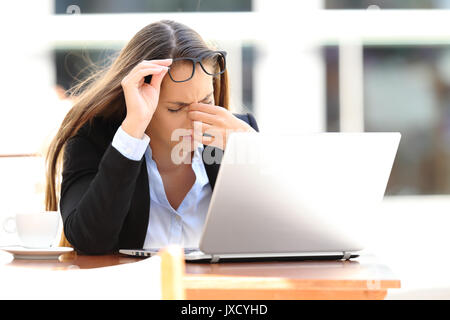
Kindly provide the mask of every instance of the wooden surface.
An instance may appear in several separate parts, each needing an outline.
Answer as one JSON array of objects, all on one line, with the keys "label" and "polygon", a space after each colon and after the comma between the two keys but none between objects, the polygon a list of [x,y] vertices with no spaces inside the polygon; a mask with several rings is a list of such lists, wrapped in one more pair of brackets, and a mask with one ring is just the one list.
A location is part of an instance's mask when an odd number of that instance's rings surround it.
[{"label": "wooden surface", "polygon": [[382,299],[386,296],[388,288],[400,288],[400,282],[388,268],[371,259],[362,259],[361,263],[357,260],[349,261],[312,261],[290,262],[239,263],[203,264],[188,264],[185,280],[186,293],[188,298],[193,299],[202,298],[206,296],[210,299],[222,298],[227,299]]},{"label": "wooden surface", "polygon": [[[186,263],[183,284],[185,289],[184,294],[186,299],[383,299],[390,288],[400,288],[400,282],[387,266],[379,263],[374,257],[369,256],[355,259],[351,261],[311,261],[289,262],[263,262],[241,263],[230,262],[217,264],[195,263]],[[13,267],[42,268],[59,270],[78,268],[95,268],[126,263],[131,263],[142,259],[122,255],[88,256],[70,254],[60,257],[59,261],[46,260],[42,261],[24,260],[13,260],[6,265]],[[180,299],[179,291],[175,294]]]}]

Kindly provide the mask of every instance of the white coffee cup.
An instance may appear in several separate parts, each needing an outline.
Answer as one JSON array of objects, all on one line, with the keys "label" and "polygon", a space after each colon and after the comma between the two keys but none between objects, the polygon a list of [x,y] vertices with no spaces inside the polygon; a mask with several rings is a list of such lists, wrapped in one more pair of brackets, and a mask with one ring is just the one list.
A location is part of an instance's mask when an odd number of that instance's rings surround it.
[{"label": "white coffee cup", "polygon": [[60,215],[58,211],[45,211],[43,212],[35,212],[17,213],[15,216],[5,219],[3,223],[3,229],[9,233],[17,233],[21,242],[22,246],[30,248],[49,248],[53,243],[58,231]]}]

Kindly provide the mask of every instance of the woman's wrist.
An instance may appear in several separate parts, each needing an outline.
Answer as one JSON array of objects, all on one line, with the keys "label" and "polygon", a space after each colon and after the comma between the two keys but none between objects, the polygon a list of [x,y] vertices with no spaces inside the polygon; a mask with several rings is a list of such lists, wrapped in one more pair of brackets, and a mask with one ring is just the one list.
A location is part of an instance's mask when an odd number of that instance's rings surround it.
[{"label": "woman's wrist", "polygon": [[146,123],[141,120],[136,120],[132,118],[127,116],[122,123],[122,129],[129,135],[136,138],[141,139],[144,137],[145,132],[148,125],[148,123]]}]

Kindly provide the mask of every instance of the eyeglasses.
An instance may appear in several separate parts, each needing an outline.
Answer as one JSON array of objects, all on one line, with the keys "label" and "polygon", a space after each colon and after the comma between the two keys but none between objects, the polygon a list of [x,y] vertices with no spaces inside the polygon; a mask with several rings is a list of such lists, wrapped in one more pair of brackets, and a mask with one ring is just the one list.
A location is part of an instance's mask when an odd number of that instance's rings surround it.
[{"label": "eyeglasses", "polygon": [[[210,51],[197,58],[184,57],[180,58],[176,58],[172,60],[172,63],[169,67],[168,74],[172,81],[177,82],[184,82],[190,80],[194,76],[196,64],[199,63],[201,67],[205,73],[214,77],[219,75],[225,72],[226,66],[226,51]],[[152,75],[145,76],[145,83],[150,83]],[[184,68],[177,67],[179,66],[184,66]]]}]

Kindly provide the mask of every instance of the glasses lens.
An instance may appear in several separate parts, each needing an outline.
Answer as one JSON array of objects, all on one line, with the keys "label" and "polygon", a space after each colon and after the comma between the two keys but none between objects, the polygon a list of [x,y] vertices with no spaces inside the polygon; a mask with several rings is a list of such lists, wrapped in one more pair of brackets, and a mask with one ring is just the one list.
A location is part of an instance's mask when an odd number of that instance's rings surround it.
[{"label": "glasses lens", "polygon": [[169,72],[172,79],[174,81],[180,82],[188,80],[193,75],[194,67],[193,61],[188,59],[181,59],[179,60],[173,61],[173,62],[170,66]]},{"label": "glasses lens", "polygon": [[[178,82],[182,82],[191,79],[195,71],[194,68],[194,61],[190,59],[186,58],[180,58],[182,59],[177,59],[170,64],[169,74],[173,81]],[[201,62],[204,69],[208,75],[214,76],[222,74],[225,70],[225,58],[223,54],[219,52],[217,52],[209,57],[205,57]],[[198,68],[201,68],[200,65],[197,65]]]},{"label": "glasses lens", "polygon": [[202,60],[202,64],[205,70],[209,75],[214,75],[212,76],[218,75],[224,72],[225,68],[225,60],[224,56],[220,53],[218,53],[213,56]]}]

